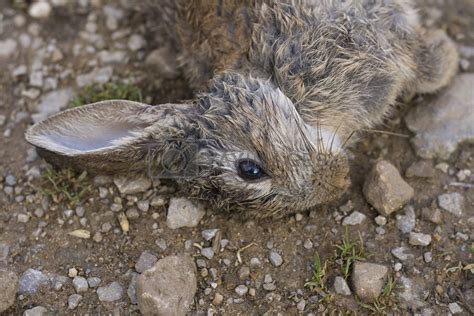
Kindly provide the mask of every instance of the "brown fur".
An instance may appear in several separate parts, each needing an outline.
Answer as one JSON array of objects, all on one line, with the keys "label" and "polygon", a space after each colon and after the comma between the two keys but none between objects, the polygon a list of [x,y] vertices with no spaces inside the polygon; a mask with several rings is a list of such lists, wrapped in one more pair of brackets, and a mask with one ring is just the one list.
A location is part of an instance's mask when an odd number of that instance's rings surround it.
[{"label": "brown fur", "polygon": [[[178,59],[184,73],[198,93],[194,101],[181,105],[171,104],[154,107],[125,101],[111,101],[64,112],[36,125],[27,132],[27,140],[41,149],[54,163],[121,173],[128,170],[144,170],[147,166],[160,173],[164,162],[179,162],[177,151],[193,153],[193,143],[197,148],[192,157],[197,167],[195,175],[178,179],[194,197],[209,200],[215,208],[236,212],[253,217],[281,216],[330,202],[345,189],[348,169],[344,152],[345,140],[355,131],[378,124],[389,112],[397,97],[409,93],[431,93],[446,85],[456,73],[458,57],[453,42],[441,31],[427,31],[421,27],[411,0],[291,0],[283,1],[179,0],[153,2],[178,51]],[[246,181],[237,174],[236,163],[240,158],[250,158],[262,166],[268,176],[257,181]],[[97,135],[90,136],[90,126],[98,126]]]}]

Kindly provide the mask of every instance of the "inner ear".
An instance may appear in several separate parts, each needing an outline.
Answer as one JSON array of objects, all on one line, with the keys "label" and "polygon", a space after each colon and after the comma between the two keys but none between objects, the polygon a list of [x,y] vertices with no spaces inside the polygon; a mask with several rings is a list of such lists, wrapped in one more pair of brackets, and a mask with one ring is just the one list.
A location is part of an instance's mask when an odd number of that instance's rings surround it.
[{"label": "inner ear", "polygon": [[64,111],[32,126],[26,133],[26,140],[37,147],[58,154],[69,156],[94,153],[100,153],[133,143],[144,134],[144,129],[150,125],[149,119],[144,118],[144,114],[150,106],[136,102],[117,100],[111,100],[92,104]]}]

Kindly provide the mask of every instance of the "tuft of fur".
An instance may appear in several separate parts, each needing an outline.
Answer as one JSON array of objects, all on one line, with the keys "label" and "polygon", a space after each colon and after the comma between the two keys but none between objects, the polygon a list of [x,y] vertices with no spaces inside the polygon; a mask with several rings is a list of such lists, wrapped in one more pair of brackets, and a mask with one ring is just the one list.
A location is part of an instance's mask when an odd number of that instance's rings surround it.
[{"label": "tuft of fur", "polygon": [[[150,169],[160,175],[166,165],[180,164],[182,154],[191,155],[195,168],[193,174],[178,179],[194,197],[207,200],[217,209],[240,214],[245,217],[279,217],[332,201],[343,192],[347,185],[348,163],[343,149],[354,132],[379,124],[388,113],[398,97],[410,93],[432,93],[448,84],[456,72],[458,58],[454,43],[442,31],[429,31],[422,28],[412,0],[193,0],[162,1],[148,2],[155,8],[177,51],[177,58],[184,74],[196,91],[195,99],[186,103],[151,106],[123,101],[112,101],[63,112],[32,127],[27,133],[27,140],[39,148],[48,159],[60,165],[70,165],[86,169],[122,172]],[[267,176],[257,181],[246,180],[239,176],[236,163],[241,159],[252,159],[263,168]]]}]

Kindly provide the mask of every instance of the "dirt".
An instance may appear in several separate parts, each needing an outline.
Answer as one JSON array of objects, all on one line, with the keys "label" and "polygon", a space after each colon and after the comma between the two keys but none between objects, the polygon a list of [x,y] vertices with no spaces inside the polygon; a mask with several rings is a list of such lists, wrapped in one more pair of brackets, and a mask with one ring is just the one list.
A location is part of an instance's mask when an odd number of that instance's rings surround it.
[{"label": "dirt", "polygon": [[[201,237],[201,230],[217,227],[229,242],[225,249],[206,262],[206,267],[198,269],[198,287],[192,314],[205,314],[250,315],[330,314],[334,312],[368,314],[373,312],[358,301],[354,295],[346,297],[335,294],[332,288],[332,280],[341,273],[337,262],[332,262],[336,245],[341,243],[345,230],[340,219],[346,215],[337,205],[308,211],[298,220],[293,216],[279,220],[251,221],[244,222],[228,215],[208,212],[198,227],[172,230],[166,226],[166,206],[152,207],[135,219],[130,219],[130,231],[124,234],[115,214],[110,209],[112,203],[120,194],[112,182],[101,186],[109,190],[108,197],[100,198],[98,186],[91,175],[87,181],[93,190],[79,202],[85,209],[86,225],[81,225],[79,215],[66,216],[67,205],[48,200],[41,191],[32,187],[39,179],[28,180],[26,172],[34,167],[44,170],[47,166],[40,158],[31,163],[26,161],[29,146],[22,136],[41,97],[32,100],[21,93],[30,87],[28,74],[13,78],[12,70],[22,64],[31,66],[38,48],[19,46],[13,56],[0,61],[0,114],[7,117],[6,125],[0,127],[0,230],[0,241],[10,247],[6,265],[20,276],[28,267],[63,276],[74,266],[82,276],[99,276],[102,286],[118,280],[126,292],[137,260],[143,251],[150,251],[160,258],[185,251],[200,259],[197,247],[185,248],[185,241],[189,240],[202,246],[210,244]],[[365,132],[351,151],[351,188],[338,204],[343,205],[350,200],[354,209],[368,216],[361,225],[347,227],[352,239],[362,239],[367,255],[365,260],[389,266],[394,279],[399,285],[383,302],[383,310],[374,313],[406,314],[430,309],[436,315],[448,314],[448,303],[458,302],[466,316],[474,311],[473,292],[474,274],[461,268],[474,262],[473,244],[474,188],[450,186],[459,170],[474,170],[474,145],[464,144],[446,161],[427,161],[433,166],[441,162],[449,164],[448,174],[436,169],[432,178],[404,178],[415,190],[415,196],[410,204],[414,207],[417,219],[415,231],[437,236],[429,247],[417,247],[408,245],[408,237],[396,227],[396,216],[404,214],[403,210],[389,216],[384,235],[377,233],[374,219],[378,214],[366,201],[362,193],[364,180],[374,161],[382,157],[391,162],[404,175],[408,167],[419,160],[410,144],[411,134],[404,124],[403,118],[411,107],[433,100],[437,96],[419,96],[407,104],[399,104],[392,118],[377,129],[401,134],[396,136],[375,132]],[[46,77],[60,78],[58,87],[73,87],[75,92],[79,92],[75,79],[77,75],[93,71],[99,50],[125,50],[130,62],[113,64],[114,74],[110,81],[128,81],[141,88],[148,101],[155,104],[190,98],[191,94],[182,78],[162,80],[144,64],[145,57],[154,49],[163,45],[163,40],[149,32],[154,23],[146,13],[135,11],[127,1],[84,1],[85,6],[74,3],[54,8],[51,16],[42,20],[32,19],[27,12],[28,4],[23,1],[0,0],[0,40],[19,37],[23,32],[29,34],[31,40],[42,39],[38,47],[56,46],[64,57],[55,63],[46,57],[41,68]],[[441,13],[431,27],[442,27],[461,45],[474,47],[474,4],[473,0],[431,1],[419,1],[422,14],[427,20]],[[27,309],[40,305],[61,315],[71,313],[67,305],[68,297],[76,292],[69,282],[59,292],[43,286],[35,295],[17,295],[16,304],[3,314],[20,314]],[[78,314],[109,312],[124,314],[140,314],[125,292],[121,300],[110,303],[100,302],[94,289],[89,289],[74,312]],[[459,218],[443,211],[444,220],[439,226],[421,217],[422,208],[437,209],[437,196],[447,192],[458,192],[466,198],[463,215]],[[323,261],[330,260],[327,272],[326,293],[309,289],[304,284],[311,279],[316,251]],[[425,306],[407,306],[400,297],[402,276],[411,279],[420,290],[418,296]],[[110,2],[125,12],[116,31],[106,28],[102,7]],[[93,233],[100,231],[104,223],[110,223],[113,229],[103,233],[101,242],[73,237],[67,234],[77,229],[85,229]],[[99,49],[81,36],[89,20],[94,22],[104,41]],[[391,250],[402,245],[408,247],[415,258],[404,262],[401,271],[394,271],[394,264],[400,261],[391,254]],[[162,186],[157,186],[151,192],[131,197],[122,196],[124,210],[134,207],[135,201],[150,200],[148,194],[164,196]],[[136,53],[127,48],[128,35],[138,33],[146,37],[146,46]],[[239,280],[237,272],[241,265],[250,266],[250,258],[258,258],[262,264],[251,268],[250,278],[245,281]],[[240,283],[256,289],[256,295],[240,297],[233,291]],[[4,177],[15,174],[17,181],[14,194],[5,193]],[[283,256],[283,264],[276,268],[269,261],[270,248]],[[276,285],[276,291],[265,291],[261,285],[266,274],[270,274]],[[118,39],[112,39],[112,33],[128,28],[130,34]],[[217,307],[212,304],[216,291],[224,296],[224,302]],[[29,214],[28,223],[18,222],[18,214]],[[432,252],[433,261],[428,263],[422,259],[425,252]],[[19,111],[29,114],[22,121],[14,122]],[[15,25],[14,19],[19,16],[26,18],[24,25]],[[163,251],[154,241],[164,239],[167,246]],[[237,261],[237,250],[252,245],[241,252],[242,264]],[[34,215],[37,208],[46,209],[42,218]],[[474,55],[469,66],[464,72],[474,72]],[[314,244],[309,250],[302,245],[308,238]],[[306,303],[303,311],[299,311],[297,305],[303,298]],[[458,231],[468,236],[467,241],[455,236]],[[39,32],[35,35],[30,28],[36,24]],[[81,44],[77,54],[72,54],[76,44]],[[11,129],[10,137],[2,134]],[[41,95],[48,91],[41,86]]]}]

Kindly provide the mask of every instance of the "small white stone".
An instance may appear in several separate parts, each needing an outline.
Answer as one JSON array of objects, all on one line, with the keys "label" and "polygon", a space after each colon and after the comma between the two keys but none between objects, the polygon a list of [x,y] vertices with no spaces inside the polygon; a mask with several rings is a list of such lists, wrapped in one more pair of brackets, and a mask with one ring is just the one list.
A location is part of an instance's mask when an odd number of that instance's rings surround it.
[{"label": "small white stone", "polygon": [[137,34],[133,34],[130,38],[128,44],[129,49],[133,51],[137,51],[144,47],[146,44],[146,42],[142,35]]},{"label": "small white stone", "polygon": [[387,218],[383,216],[380,215],[375,218],[375,220],[376,224],[380,226],[385,226],[387,222]]},{"label": "small white stone", "polygon": [[409,237],[409,242],[411,245],[420,246],[428,246],[431,242],[432,238],[431,235],[427,234],[418,233],[410,232]]},{"label": "small white stone", "polygon": [[51,6],[48,2],[40,1],[42,2],[38,2],[32,3],[30,7],[28,12],[31,17],[40,19],[42,18],[46,18],[50,15],[51,11]]},{"label": "small white stone", "polygon": [[248,293],[248,287],[244,285],[240,285],[235,288],[236,295],[237,293],[239,296],[243,296]]},{"label": "small white stone", "polygon": [[398,262],[399,263],[395,263],[394,268],[395,271],[397,272],[401,270],[403,266],[402,264]]},{"label": "small white stone", "polygon": [[366,217],[367,216],[357,211],[355,211],[343,219],[342,225],[349,225],[353,226],[354,225],[358,225],[365,221]]},{"label": "small white stone", "polygon": [[77,269],[73,267],[74,268],[70,268],[68,271],[68,276],[71,278],[73,278],[77,276],[78,274],[78,273]]},{"label": "small white stone", "polygon": [[454,302],[455,303],[450,303],[448,306],[449,309],[452,314],[459,314],[463,312],[463,310],[459,304]]}]

